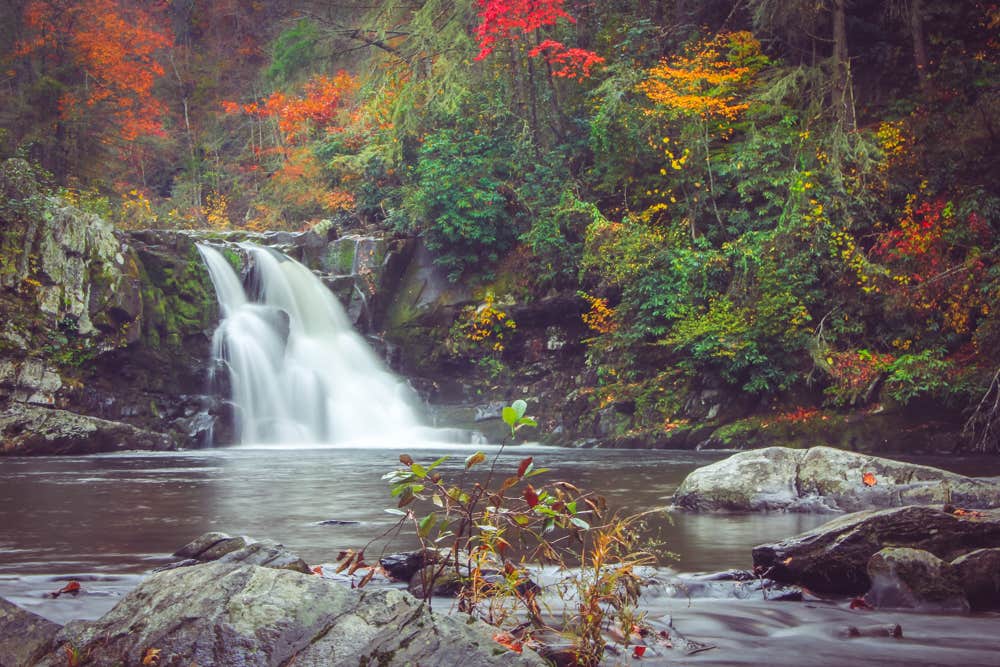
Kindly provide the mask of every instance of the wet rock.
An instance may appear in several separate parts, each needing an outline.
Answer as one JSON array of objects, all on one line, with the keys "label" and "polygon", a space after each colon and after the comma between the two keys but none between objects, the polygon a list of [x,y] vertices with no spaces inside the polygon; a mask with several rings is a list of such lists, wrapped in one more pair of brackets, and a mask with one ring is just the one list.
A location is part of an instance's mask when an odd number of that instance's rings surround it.
[{"label": "wet rock", "polygon": [[948,563],[924,550],[908,548],[885,548],[873,555],[866,568],[871,581],[871,587],[864,599],[877,608],[906,608],[929,612],[968,612],[969,605],[956,570]]},{"label": "wet rock", "polygon": [[[153,574],[102,618],[94,622],[73,622],[57,635],[57,645],[70,644],[89,657],[88,666],[105,667],[121,664],[140,664],[149,648],[159,648],[158,665],[294,665],[298,667],[362,665],[542,665],[541,658],[527,650],[522,656],[497,652],[490,627],[469,617],[437,616],[411,596],[398,590],[366,590],[358,592],[319,577],[249,565],[214,563]],[[64,667],[65,654],[52,650],[39,664],[48,667]]]},{"label": "wet rock", "polygon": [[430,548],[425,550],[391,554],[380,559],[379,563],[391,578],[401,581],[408,581],[421,569],[427,565],[440,562],[442,555],[437,551]]},{"label": "wet rock", "polygon": [[880,625],[860,626],[850,625],[842,628],[837,631],[837,636],[844,639],[849,639],[865,637],[875,638],[888,637],[899,639],[903,639],[903,633],[901,625],[897,624]]},{"label": "wet rock", "polygon": [[[250,564],[276,569],[285,569],[307,574],[311,573],[311,569],[305,561],[297,555],[285,549],[283,545],[270,541],[255,541],[239,536],[235,537],[219,532],[210,532],[200,536],[177,551],[172,555],[185,559],[182,563],[192,564],[218,561],[227,563]],[[171,564],[171,568],[182,567],[180,563]]]},{"label": "wet rock", "polygon": [[973,550],[1000,545],[1000,510],[985,510],[976,518],[956,516],[933,507],[910,506],[882,510],[870,510],[839,517],[810,531],[777,543],[758,546],[753,549],[753,562],[757,571],[777,581],[799,584],[818,593],[857,595],[867,592],[871,583],[867,570],[868,560],[886,545],[924,550],[948,562]]},{"label": "wet rock", "polygon": [[956,573],[972,609],[976,611],[1000,609],[1000,548],[976,549],[950,562]]},{"label": "wet rock", "polygon": [[[685,479],[674,495],[674,507],[694,511],[756,511],[779,510],[803,512],[851,512],[866,509],[896,507],[913,504],[952,503],[968,507],[1000,507],[1000,484],[994,481],[966,477],[931,467],[899,462],[883,458],[825,447],[796,450],[779,446],[740,453],[694,471]],[[866,473],[870,473],[873,484],[864,483]]]},{"label": "wet rock", "polygon": [[53,648],[53,642],[61,626],[15,605],[0,597],[0,665],[11,666],[33,665]]},{"label": "wet rock", "polygon": [[146,430],[125,423],[106,420],[56,409],[13,403],[0,416],[0,433],[4,441],[0,445],[0,455],[75,455],[139,449],[145,450],[166,451],[178,449],[176,443],[167,435]]}]

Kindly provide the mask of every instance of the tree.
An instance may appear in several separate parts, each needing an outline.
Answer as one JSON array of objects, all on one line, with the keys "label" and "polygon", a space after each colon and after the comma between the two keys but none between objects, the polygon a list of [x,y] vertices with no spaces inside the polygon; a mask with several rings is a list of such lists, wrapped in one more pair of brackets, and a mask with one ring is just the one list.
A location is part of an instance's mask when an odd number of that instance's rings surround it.
[{"label": "tree", "polygon": [[24,5],[22,17],[24,33],[12,52],[15,59],[30,60],[30,68],[23,68],[35,85],[44,84],[58,100],[53,114],[40,119],[41,127],[35,129],[36,138],[44,138],[48,129],[60,154],[52,166],[63,178],[84,159],[82,155],[71,155],[75,143],[92,136],[100,146],[117,149],[119,154],[127,154],[139,137],[164,135],[163,118],[167,107],[154,94],[154,84],[165,71],[158,58],[173,42],[170,31],[159,24],[158,3],[147,9],[140,5],[113,0],[32,0]]}]

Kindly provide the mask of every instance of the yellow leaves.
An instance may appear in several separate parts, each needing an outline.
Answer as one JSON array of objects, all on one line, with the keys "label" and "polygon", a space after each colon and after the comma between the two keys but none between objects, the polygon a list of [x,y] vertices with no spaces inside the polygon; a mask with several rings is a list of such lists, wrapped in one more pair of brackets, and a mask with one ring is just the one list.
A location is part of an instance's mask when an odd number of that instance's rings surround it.
[{"label": "yellow leaves", "polygon": [[159,660],[161,649],[157,648],[148,648],[145,652],[141,661],[141,665],[145,666],[157,664]]},{"label": "yellow leaves", "polygon": [[749,101],[738,97],[760,68],[759,62],[761,54],[759,42],[748,32],[720,33],[712,38],[703,40],[687,48],[684,54],[662,62],[647,72],[648,78],[637,87],[655,103],[680,114],[707,118],[711,117],[734,120],[750,106]]},{"label": "yellow leaves", "polygon": [[581,319],[590,329],[599,334],[605,334],[613,332],[617,328],[617,324],[614,320],[615,309],[609,307],[607,299],[600,297],[594,297],[584,292],[580,292],[580,296],[590,304],[590,308],[588,312],[581,315]]}]

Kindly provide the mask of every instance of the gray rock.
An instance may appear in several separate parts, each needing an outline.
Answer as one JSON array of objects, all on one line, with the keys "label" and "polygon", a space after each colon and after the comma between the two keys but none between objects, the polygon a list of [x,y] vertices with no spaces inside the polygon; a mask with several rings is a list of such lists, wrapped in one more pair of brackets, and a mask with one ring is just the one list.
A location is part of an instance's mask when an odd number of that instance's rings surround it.
[{"label": "gray rock", "polygon": [[871,580],[871,587],[864,599],[877,608],[906,608],[929,612],[967,612],[970,608],[956,570],[952,565],[924,550],[908,548],[884,548],[872,556],[866,569]]},{"label": "gray rock", "polygon": [[128,424],[101,419],[56,409],[12,403],[5,412],[0,413],[0,433],[3,439],[0,449],[0,455],[74,455],[137,449],[163,451],[176,450],[177,446],[169,436],[139,428]]},{"label": "gray rock", "polygon": [[[158,666],[186,666],[190,665],[263,666],[294,664],[298,667],[364,665],[542,665],[541,659],[527,651],[521,657],[505,652],[491,638],[491,628],[466,616],[438,616],[405,592],[394,590],[352,590],[319,577],[249,565],[212,563],[154,574],[97,622],[69,624],[57,635],[58,645],[69,643],[91,658],[87,664],[97,667],[140,663],[149,648],[159,648]],[[64,667],[65,657],[61,651],[53,651],[39,664],[49,667]]]},{"label": "gray rock", "polygon": [[20,667],[33,664],[52,649],[54,639],[61,627],[56,624],[0,598],[0,667]]},{"label": "gray rock", "polygon": [[799,584],[819,593],[857,595],[867,591],[871,583],[867,570],[868,560],[885,546],[906,547],[924,550],[948,562],[970,551],[1000,545],[1000,510],[984,510],[978,518],[959,517],[936,508],[924,506],[909,506],[882,510],[868,510],[840,517],[812,530],[777,543],[757,546],[753,550],[753,562],[758,572],[777,581]]},{"label": "gray rock", "polygon": [[184,546],[177,550],[173,555],[180,558],[197,558],[209,548],[223,541],[232,539],[230,535],[220,532],[209,532],[203,534]]},{"label": "gray rock", "polygon": [[311,574],[311,569],[301,557],[285,549],[283,545],[270,541],[255,541],[239,536],[235,537],[219,532],[209,532],[200,536],[177,551],[172,555],[186,559],[170,567],[174,568],[194,564],[216,561],[233,564],[249,564],[276,569],[285,569],[307,574]]},{"label": "gray rock", "polygon": [[973,610],[979,611],[1000,609],[1000,548],[986,548],[973,551],[956,559],[951,562],[964,589],[967,598]]},{"label": "gray rock", "polygon": [[[851,512],[866,509],[897,507],[913,504],[953,503],[968,507],[991,508],[1000,506],[1000,484],[994,481],[966,477],[938,469],[825,447],[798,450],[781,447],[772,447],[740,453],[691,472],[677,490],[672,501],[677,508],[694,511],[756,511],[779,510],[803,512]],[[875,485],[867,485],[862,481],[866,472],[874,475]]]}]

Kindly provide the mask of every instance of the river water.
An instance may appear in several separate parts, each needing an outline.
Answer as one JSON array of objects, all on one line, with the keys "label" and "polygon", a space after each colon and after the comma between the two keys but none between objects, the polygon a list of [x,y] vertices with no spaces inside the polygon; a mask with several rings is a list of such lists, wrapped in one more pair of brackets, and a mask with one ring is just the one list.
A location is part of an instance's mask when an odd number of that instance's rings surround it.
[{"label": "river water", "polygon": [[[218,531],[279,541],[312,564],[333,562],[341,549],[360,546],[392,526],[395,518],[382,510],[394,505],[381,474],[396,468],[398,455],[405,452],[424,464],[446,454],[453,457],[439,469],[447,479],[460,479],[470,446],[415,446],[377,447],[237,447],[170,453],[141,452],[79,457],[0,458],[0,595],[58,622],[100,616],[154,567],[171,561],[171,553],[203,532]],[[849,658],[871,664],[1000,664],[1000,614],[952,616],[849,611],[845,600],[808,604],[669,597],[653,586],[646,599],[651,616],[672,616],[677,627],[690,637],[719,646],[711,651],[670,659],[701,664],[844,664]],[[664,506],[687,472],[728,455],[721,452],[582,450],[517,445],[501,453],[497,468],[504,477],[524,456],[533,455],[536,466],[550,468],[547,480],[564,479],[604,495],[610,507],[634,512]],[[663,513],[653,527],[677,558],[661,564],[665,573],[750,568],[753,545],[785,538],[825,522],[830,516],[790,514],[701,515]],[[874,625],[902,623],[906,639],[876,638],[844,639],[838,633],[848,624]],[[997,474],[1000,462],[985,468],[981,459],[949,458],[947,467],[964,473]],[[67,579],[83,580],[86,595],[48,599],[43,593],[59,589]],[[403,539],[383,547],[389,551],[415,546]]]}]

